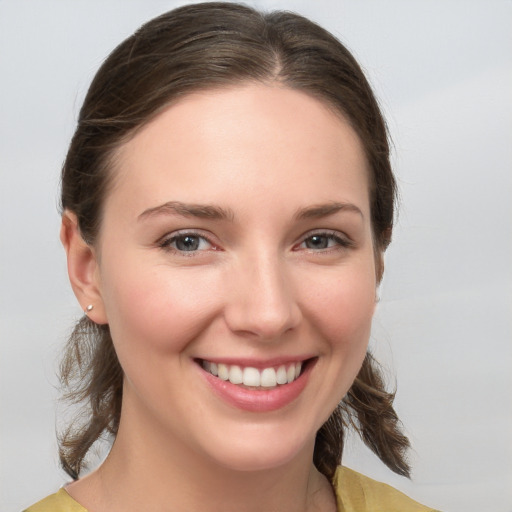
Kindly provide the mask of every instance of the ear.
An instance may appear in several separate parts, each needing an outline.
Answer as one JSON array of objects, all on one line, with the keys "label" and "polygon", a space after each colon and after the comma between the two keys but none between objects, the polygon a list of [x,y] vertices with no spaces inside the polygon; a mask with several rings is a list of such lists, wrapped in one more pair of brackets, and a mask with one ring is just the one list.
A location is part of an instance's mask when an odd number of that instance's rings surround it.
[{"label": "ear", "polygon": [[[68,273],[71,285],[75,295],[83,310],[91,320],[98,324],[104,324],[108,323],[101,294],[99,274],[99,269],[96,252],[93,247],[87,244],[83,239],[80,232],[76,215],[67,210],[63,213],[60,234],[60,238],[66,252]],[[88,311],[88,305],[92,305],[92,309]]]}]

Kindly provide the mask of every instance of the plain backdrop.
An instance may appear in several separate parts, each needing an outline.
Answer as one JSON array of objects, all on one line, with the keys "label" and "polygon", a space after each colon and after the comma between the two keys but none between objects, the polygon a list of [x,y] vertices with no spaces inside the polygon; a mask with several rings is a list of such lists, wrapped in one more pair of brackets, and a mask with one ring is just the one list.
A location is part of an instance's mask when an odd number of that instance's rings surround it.
[{"label": "plain backdrop", "polygon": [[[422,502],[449,512],[512,512],[512,292],[511,287],[512,235],[512,1],[388,0],[254,0],[247,3],[263,9],[288,9],[302,13],[328,28],[351,49],[369,76],[386,114],[394,144],[393,160],[401,188],[401,209],[393,243],[386,256],[386,272],[371,342],[379,358],[388,366],[391,383],[398,381],[397,408],[413,444],[413,481],[395,476],[352,437],[343,463],[399,488]],[[14,512],[54,491],[67,480],[58,467],[55,436],[57,388],[56,362],[68,331],[81,313],[67,282],[64,254],[58,242],[59,218],[57,208],[59,172],[86,89],[96,69],[111,49],[148,19],[185,2],[128,0],[0,0],[0,330],[0,435],[0,510]]]}]

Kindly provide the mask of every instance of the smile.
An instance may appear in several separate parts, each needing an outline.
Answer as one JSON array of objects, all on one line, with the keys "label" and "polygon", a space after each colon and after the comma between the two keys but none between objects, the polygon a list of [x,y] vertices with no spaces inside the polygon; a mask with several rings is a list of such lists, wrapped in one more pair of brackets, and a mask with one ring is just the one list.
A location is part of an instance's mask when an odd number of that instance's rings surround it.
[{"label": "smile", "polygon": [[293,360],[255,363],[251,362],[244,364],[240,361],[226,361],[218,360],[214,362],[204,359],[196,359],[197,365],[201,368],[201,372],[211,390],[223,401],[238,409],[251,412],[272,412],[292,404],[299,397],[306,386],[318,358],[312,357]]},{"label": "smile", "polygon": [[201,364],[204,370],[216,377],[224,381],[228,381],[233,384],[245,386],[249,388],[263,388],[270,389],[281,385],[293,383],[300,375],[302,368],[302,362],[294,362],[280,365],[276,367],[268,367],[260,369],[249,366],[244,367],[239,365],[234,365],[211,362],[204,359]]}]

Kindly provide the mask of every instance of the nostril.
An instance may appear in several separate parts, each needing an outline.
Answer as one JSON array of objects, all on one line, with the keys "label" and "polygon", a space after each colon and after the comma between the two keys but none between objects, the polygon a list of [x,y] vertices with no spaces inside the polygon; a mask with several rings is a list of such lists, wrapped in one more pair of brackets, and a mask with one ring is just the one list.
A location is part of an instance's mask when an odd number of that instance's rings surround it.
[{"label": "nostril", "polygon": [[284,333],[295,328],[301,321],[302,313],[294,294],[294,290],[287,275],[287,269],[280,263],[281,259],[275,254],[263,254],[259,253],[246,260],[240,272],[232,275],[229,299],[225,307],[225,319],[231,331],[246,337],[252,336],[264,340],[273,341],[280,338]]},{"label": "nostril", "polygon": [[285,334],[295,329],[300,324],[301,316],[300,310],[294,311],[295,305],[291,305],[287,310],[274,308],[267,306],[265,308],[249,307],[239,303],[232,306],[227,312],[225,317],[229,328],[233,332],[245,337],[253,337],[258,338],[263,341],[274,341],[279,339]]}]

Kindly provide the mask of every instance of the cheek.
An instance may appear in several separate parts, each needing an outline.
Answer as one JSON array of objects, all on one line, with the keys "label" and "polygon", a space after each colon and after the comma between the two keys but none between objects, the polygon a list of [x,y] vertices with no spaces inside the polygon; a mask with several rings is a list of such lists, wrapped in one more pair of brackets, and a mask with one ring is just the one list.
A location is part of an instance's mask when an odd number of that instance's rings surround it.
[{"label": "cheek", "polygon": [[314,426],[319,429],[349,390],[361,367],[367,350],[375,304],[375,280],[372,266],[368,264],[358,268],[343,268],[309,282],[307,288],[315,292],[310,293],[306,312],[310,320],[310,335],[320,340],[322,351],[319,361],[322,378],[313,393],[320,409]]},{"label": "cheek", "polygon": [[205,275],[199,283],[192,272],[177,274],[169,268],[159,268],[145,271],[141,267],[128,273],[119,267],[105,270],[105,275],[109,276],[108,282],[104,282],[104,291],[103,296],[112,337],[120,358],[128,345],[131,353],[140,358],[145,353],[162,354],[168,352],[179,352],[184,350],[189,342],[199,335],[215,313],[217,306],[214,295],[211,291],[213,285]]},{"label": "cheek", "polygon": [[372,266],[371,271],[363,272],[341,272],[334,276],[326,276],[321,282],[311,283],[311,289],[314,283],[316,292],[312,293],[306,302],[309,313],[314,320],[315,327],[328,342],[330,351],[337,352],[358,351],[358,347],[365,351],[369,338],[372,319],[375,308],[375,281]]}]

